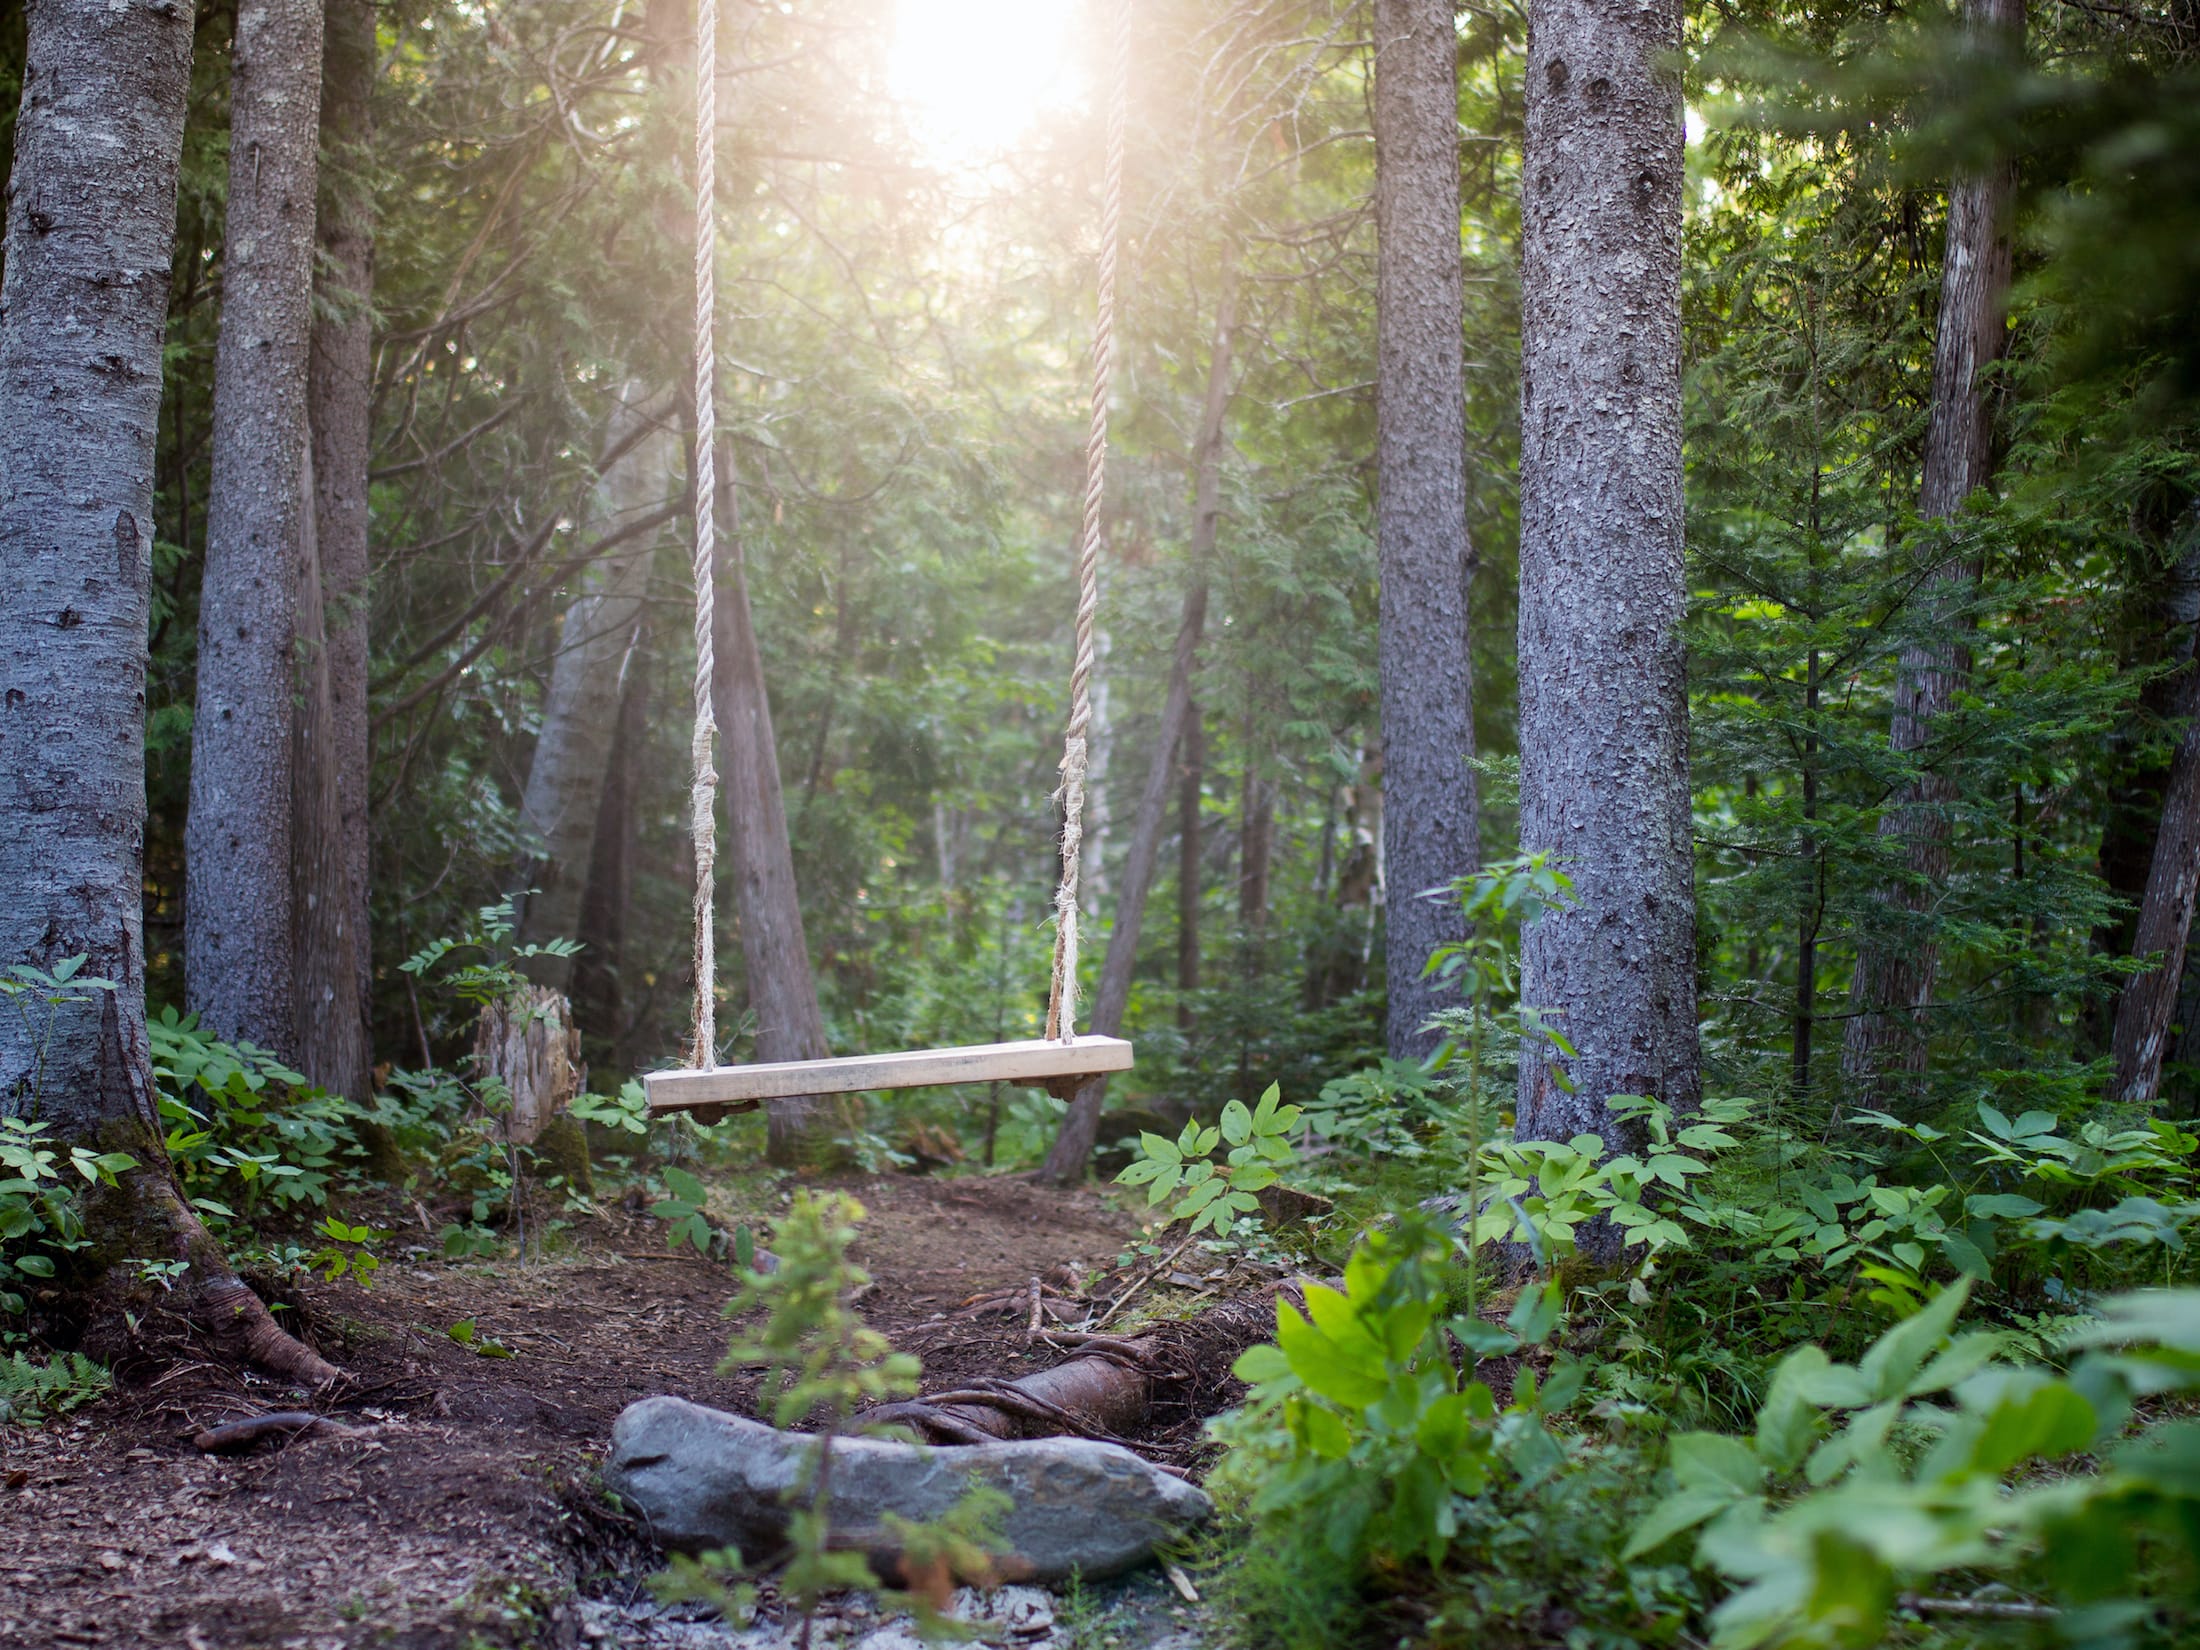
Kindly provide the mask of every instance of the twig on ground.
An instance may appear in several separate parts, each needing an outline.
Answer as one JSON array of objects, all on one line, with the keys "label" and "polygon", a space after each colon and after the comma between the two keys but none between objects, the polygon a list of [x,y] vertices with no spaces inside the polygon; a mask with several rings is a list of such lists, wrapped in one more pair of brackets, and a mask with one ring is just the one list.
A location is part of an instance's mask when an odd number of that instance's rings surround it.
[{"label": "twig on ground", "polygon": [[1138,1293],[1169,1269],[1193,1240],[1193,1234],[1187,1233],[1186,1237],[1164,1258],[1120,1294],[1091,1326],[1096,1331],[1100,1329],[1121,1310]]}]

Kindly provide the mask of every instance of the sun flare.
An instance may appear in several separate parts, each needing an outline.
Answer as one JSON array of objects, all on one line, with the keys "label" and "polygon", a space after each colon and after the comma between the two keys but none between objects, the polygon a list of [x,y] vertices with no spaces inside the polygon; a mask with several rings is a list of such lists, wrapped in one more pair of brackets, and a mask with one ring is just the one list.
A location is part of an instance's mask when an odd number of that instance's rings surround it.
[{"label": "sun flare", "polygon": [[1013,147],[1044,114],[1079,97],[1084,78],[1070,57],[1076,0],[898,0],[889,63],[889,87],[907,114],[912,133],[934,163],[949,166],[981,166]]}]

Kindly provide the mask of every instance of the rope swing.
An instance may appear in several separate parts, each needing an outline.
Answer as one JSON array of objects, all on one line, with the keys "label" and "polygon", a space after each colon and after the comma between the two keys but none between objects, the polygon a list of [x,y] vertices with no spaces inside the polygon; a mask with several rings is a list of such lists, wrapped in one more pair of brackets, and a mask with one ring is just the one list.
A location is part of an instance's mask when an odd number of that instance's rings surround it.
[{"label": "rope swing", "polygon": [[1077,565],[1078,592],[1069,710],[1061,766],[1064,822],[1061,843],[1062,877],[1054,901],[1057,925],[1046,1037],[1074,1036],[1078,988],[1079,880],[1091,716],[1090,683],[1095,659],[1094,622],[1097,604],[1114,342],[1114,313],[1129,76],[1129,0],[1117,0],[1107,125],[1083,513]]},{"label": "rope swing", "polygon": [[1023,1081],[1066,1094],[1086,1077],[1130,1068],[1132,1045],[1118,1038],[1076,1035],[1079,897],[1101,547],[1130,57],[1130,0],[1113,0],[1113,25],[1083,507],[1076,566],[1078,590],[1068,712],[1061,765],[1061,879],[1053,901],[1057,923],[1044,1039],[907,1053],[726,1067],[716,1065],[714,904],[717,773],[714,764],[715,458],[715,181],[718,0],[697,0],[695,97],[694,346],[693,564],[695,659],[690,815],[695,869],[692,1034],[687,1068],[646,1075],[651,1111],[695,1110],[718,1115],[793,1096],[990,1081]]}]

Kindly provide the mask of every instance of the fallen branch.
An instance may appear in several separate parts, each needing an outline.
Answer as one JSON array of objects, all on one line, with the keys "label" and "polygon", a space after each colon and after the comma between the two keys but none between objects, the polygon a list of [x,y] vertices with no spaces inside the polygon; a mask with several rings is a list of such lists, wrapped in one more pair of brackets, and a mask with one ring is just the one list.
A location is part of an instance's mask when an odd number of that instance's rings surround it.
[{"label": "fallen branch", "polygon": [[1904,1594],[1897,1600],[1901,1607],[1916,1613],[1986,1619],[2022,1621],[2048,1621],[2058,1619],[2062,1612],[2056,1607],[2021,1601],[1979,1600],[1925,1597],[1913,1594]]},{"label": "fallen branch", "polygon": [[194,1447],[205,1453],[240,1453],[269,1438],[291,1439],[302,1436],[350,1436],[360,1430],[323,1416],[301,1411],[279,1411],[245,1418],[207,1428],[193,1438]]}]

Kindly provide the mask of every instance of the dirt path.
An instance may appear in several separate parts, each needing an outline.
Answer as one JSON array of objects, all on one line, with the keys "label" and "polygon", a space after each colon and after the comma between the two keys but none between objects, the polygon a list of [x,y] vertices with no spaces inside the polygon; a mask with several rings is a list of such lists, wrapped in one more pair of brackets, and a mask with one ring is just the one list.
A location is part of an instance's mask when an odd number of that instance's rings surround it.
[{"label": "dirt path", "polygon": [[[593,1474],[617,1412],[640,1395],[663,1391],[748,1413],[747,1383],[713,1373],[727,1338],[718,1310],[731,1290],[725,1264],[664,1250],[661,1224],[615,1215],[579,1225],[571,1254],[534,1265],[386,1265],[370,1290],[313,1283],[301,1291],[294,1320],[360,1383],[336,1408],[354,1435],[300,1439],[232,1460],[201,1455],[188,1441],[199,1426],[291,1402],[277,1389],[203,1364],[121,1373],[116,1394],[41,1431],[0,1433],[0,1645],[246,1647],[291,1650],[639,1642],[578,1605],[574,1593],[637,1572],[647,1555],[595,1493]],[[871,1211],[857,1253],[877,1282],[861,1310],[899,1346],[923,1354],[931,1382],[1034,1367],[1016,1323],[945,1317],[978,1292],[1016,1286],[1058,1265],[1109,1266],[1132,1227],[1089,1192],[1062,1194],[1009,1180],[885,1178],[846,1183]],[[474,1323],[474,1351],[448,1333],[460,1320]]]}]

